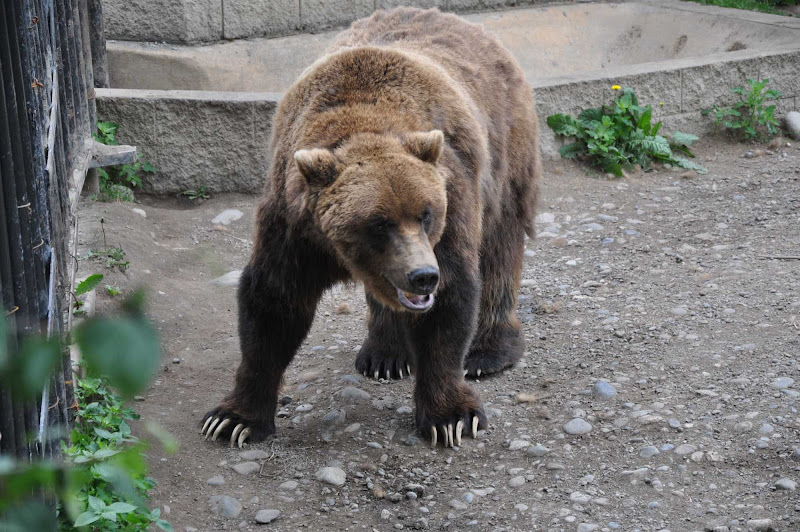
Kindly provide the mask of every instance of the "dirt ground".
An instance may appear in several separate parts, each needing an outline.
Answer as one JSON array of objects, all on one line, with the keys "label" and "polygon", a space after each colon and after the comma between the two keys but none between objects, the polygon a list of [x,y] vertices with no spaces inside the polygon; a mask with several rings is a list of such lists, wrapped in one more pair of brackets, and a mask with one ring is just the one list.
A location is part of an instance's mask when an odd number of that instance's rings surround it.
[{"label": "dirt ground", "polygon": [[[141,285],[147,287],[149,315],[161,331],[164,349],[163,370],[136,407],[144,418],[157,421],[180,440],[180,451],[170,456],[155,448],[148,458],[156,481],[152,504],[162,507],[176,530],[376,530],[411,529],[488,530],[671,530],[800,530],[800,413],[800,259],[800,142],[767,153],[717,140],[699,145],[699,160],[711,170],[707,175],[686,177],[667,168],[617,181],[562,161],[547,165],[540,208],[539,239],[528,241],[519,306],[528,348],[524,361],[508,372],[475,382],[490,415],[490,428],[455,450],[434,449],[414,436],[411,394],[413,379],[378,382],[355,374],[354,355],[365,336],[365,303],[360,286],[338,287],[324,296],[311,333],[287,372],[276,438],[248,447],[249,455],[198,436],[200,417],[229,391],[239,358],[234,288],[209,282],[246,264],[256,196],[220,195],[195,206],[169,199],[141,199],[141,205],[83,202],[80,212],[80,252],[120,245],[131,263],[124,274],[91,259],[81,262],[80,274],[100,273],[125,292]],[[347,478],[340,487],[317,480],[317,470],[327,466],[343,469]],[[211,222],[224,209],[240,209],[244,216],[225,227]],[[254,518],[261,509],[281,512],[271,523],[259,526]],[[116,303],[104,290],[97,295],[99,312],[110,310]]]}]

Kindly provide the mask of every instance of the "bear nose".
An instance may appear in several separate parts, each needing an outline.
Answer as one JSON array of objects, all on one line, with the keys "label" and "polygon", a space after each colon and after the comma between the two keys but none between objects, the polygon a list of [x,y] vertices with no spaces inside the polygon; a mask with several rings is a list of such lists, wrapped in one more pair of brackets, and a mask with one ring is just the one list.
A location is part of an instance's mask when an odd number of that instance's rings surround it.
[{"label": "bear nose", "polygon": [[431,266],[428,266],[416,269],[407,274],[408,281],[412,289],[423,294],[428,294],[432,292],[438,283],[439,277],[439,272],[438,268]]}]

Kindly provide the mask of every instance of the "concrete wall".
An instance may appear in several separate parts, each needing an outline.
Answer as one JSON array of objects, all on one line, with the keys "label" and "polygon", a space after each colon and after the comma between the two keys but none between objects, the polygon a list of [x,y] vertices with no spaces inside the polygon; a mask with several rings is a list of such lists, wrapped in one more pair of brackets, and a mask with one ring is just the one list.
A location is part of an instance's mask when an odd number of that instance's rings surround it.
[{"label": "concrete wall", "polygon": [[[98,116],[103,120],[112,120],[122,125],[118,135],[121,142],[138,146],[143,158],[156,165],[158,173],[147,177],[142,191],[157,194],[172,194],[202,185],[215,192],[254,192],[261,189],[268,165],[268,142],[272,117],[280,95],[272,93],[252,93],[118,89],[97,89]],[[737,100],[729,88],[745,85],[747,78],[770,78],[770,87],[782,91],[783,96],[776,114],[782,118],[789,110],[800,110],[800,51],[796,48],[769,52],[744,51],[696,59],[687,59],[609,69],[601,74],[553,78],[533,83],[541,125],[542,152],[546,159],[556,159],[562,140],[555,137],[545,122],[546,116],[556,113],[578,114],[583,108],[600,106],[612,97],[611,84],[634,87],[642,104],[653,104],[655,118],[664,120],[665,132],[676,130],[704,135],[711,131],[711,119],[700,116],[700,111],[714,104],[729,105]]]},{"label": "concrete wall", "polygon": [[103,0],[103,11],[106,34],[108,39],[155,42],[182,43],[212,42],[224,39],[283,36],[301,32],[313,33],[336,27],[347,26],[352,21],[370,14],[377,9],[396,7],[400,5],[420,7],[438,7],[443,10],[461,12],[478,11],[555,3],[580,3],[578,0],[283,0]]}]

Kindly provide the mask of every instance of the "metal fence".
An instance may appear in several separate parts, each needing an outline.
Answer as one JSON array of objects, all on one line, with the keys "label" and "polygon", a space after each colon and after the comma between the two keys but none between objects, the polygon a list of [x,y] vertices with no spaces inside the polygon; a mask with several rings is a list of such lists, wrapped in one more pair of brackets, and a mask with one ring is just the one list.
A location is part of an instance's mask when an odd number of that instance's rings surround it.
[{"label": "metal fence", "polygon": [[[77,202],[92,156],[92,134],[96,123],[91,49],[92,17],[88,0],[3,0],[0,40],[1,87],[4,105],[0,114],[0,288],[2,294],[2,308],[10,333],[11,353],[24,337],[31,335],[61,336],[68,328],[71,288],[76,264],[74,240]],[[12,401],[9,390],[0,388],[0,453],[31,459],[59,454],[58,440],[48,436],[50,426],[67,427],[74,399],[71,386],[72,372],[69,354],[64,348],[60,369],[38,399],[27,404]]]}]

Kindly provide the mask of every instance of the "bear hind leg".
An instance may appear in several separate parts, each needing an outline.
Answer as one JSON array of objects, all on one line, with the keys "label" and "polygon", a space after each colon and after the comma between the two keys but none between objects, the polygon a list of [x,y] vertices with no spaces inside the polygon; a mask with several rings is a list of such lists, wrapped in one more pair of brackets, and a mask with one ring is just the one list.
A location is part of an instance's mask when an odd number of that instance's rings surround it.
[{"label": "bear hind leg", "polygon": [[525,345],[520,323],[515,313],[524,251],[524,226],[520,220],[516,227],[499,232],[485,242],[481,260],[482,288],[480,311],[477,331],[465,361],[466,376],[473,377],[500,372],[518,362],[524,353]]},{"label": "bear hind leg", "polygon": [[414,363],[407,337],[400,322],[403,317],[382,306],[369,296],[367,296],[369,311],[368,335],[357,357],[355,365],[358,372],[370,378],[401,379],[411,375]]}]

